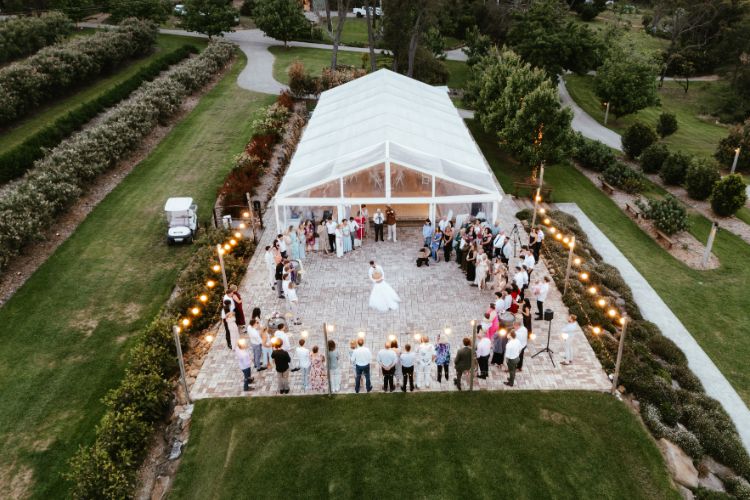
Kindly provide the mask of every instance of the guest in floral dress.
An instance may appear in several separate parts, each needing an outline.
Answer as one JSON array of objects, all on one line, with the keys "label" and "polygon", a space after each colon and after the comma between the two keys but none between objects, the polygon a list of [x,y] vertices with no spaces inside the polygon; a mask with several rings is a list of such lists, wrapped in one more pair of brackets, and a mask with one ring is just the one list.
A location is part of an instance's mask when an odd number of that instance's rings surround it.
[{"label": "guest in floral dress", "polygon": [[441,375],[444,372],[445,381],[449,381],[450,351],[450,344],[442,339],[439,334],[437,338],[436,351],[437,379],[438,383],[441,383],[442,379]]},{"label": "guest in floral dress", "polygon": [[308,253],[312,252],[315,248],[316,232],[314,227],[312,221],[308,220],[305,225],[304,230],[305,239],[306,243],[306,252]]},{"label": "guest in floral dress", "polygon": [[310,388],[312,392],[323,392],[327,391],[327,383],[325,369],[325,362],[323,354],[319,352],[319,348],[316,344],[312,349],[310,375]]}]

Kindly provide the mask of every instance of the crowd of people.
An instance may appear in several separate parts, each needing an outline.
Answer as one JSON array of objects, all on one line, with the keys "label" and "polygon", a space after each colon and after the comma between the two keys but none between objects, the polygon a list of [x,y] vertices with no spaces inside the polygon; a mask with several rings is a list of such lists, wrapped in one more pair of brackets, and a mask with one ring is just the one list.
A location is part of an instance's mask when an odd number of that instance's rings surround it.
[{"label": "crowd of people", "polygon": [[[544,238],[542,228],[531,228],[527,244],[522,243],[517,226],[507,233],[499,225],[476,219],[455,229],[447,217],[442,217],[435,226],[427,219],[422,228],[423,245],[417,257],[417,266],[429,266],[430,262],[453,262],[463,271],[470,286],[494,292],[495,300],[489,303],[477,328],[476,346],[468,337],[462,339],[453,359],[449,340],[438,336],[434,345],[423,335],[414,347],[408,344],[401,347],[393,337],[374,356],[362,337],[351,342],[348,355],[357,394],[363,388],[369,393],[372,389],[371,365],[375,365],[383,378],[382,391],[429,389],[435,370],[437,383],[449,382],[452,358],[456,377],[451,380],[460,391],[463,387],[462,380],[474,368],[478,379],[488,379],[492,365],[501,367],[501,373],[507,373],[506,385],[513,386],[517,372],[523,371],[525,354],[530,339],[534,338],[534,321],[544,320],[545,303],[552,283],[549,276],[539,276],[535,272]],[[326,364],[331,372],[331,391],[340,391],[344,365],[334,339],[326,345],[307,347],[305,338],[300,338],[294,348],[289,340],[288,323],[300,324],[297,290],[302,274],[302,262],[311,251],[340,255],[360,247],[370,221],[364,206],[357,216],[338,223],[329,218],[321,220],[316,229],[314,221],[304,221],[297,229],[290,227],[265,248],[265,261],[268,272],[268,283],[281,299],[285,299],[291,320],[273,326],[263,325],[257,307],[246,326],[242,308],[242,298],[234,285],[229,287],[222,312],[228,347],[236,352],[239,365],[244,375],[244,390],[251,390],[251,367],[258,371],[274,368],[277,375],[277,390],[282,394],[289,393],[289,373],[301,371],[301,387],[304,392],[326,392],[328,388]],[[396,242],[396,217],[392,207],[387,207],[385,213],[377,210],[371,220],[375,241],[383,241],[383,225],[388,226],[388,239]],[[577,327],[576,317],[571,315],[562,331],[564,366],[573,363],[572,334]]]}]

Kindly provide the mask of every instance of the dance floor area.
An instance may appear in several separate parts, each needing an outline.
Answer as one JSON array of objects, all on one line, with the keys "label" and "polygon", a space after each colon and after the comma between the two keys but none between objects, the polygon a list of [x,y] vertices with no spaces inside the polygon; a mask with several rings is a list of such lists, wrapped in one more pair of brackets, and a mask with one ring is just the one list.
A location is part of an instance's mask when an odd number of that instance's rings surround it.
[{"label": "dance floor area", "polygon": [[[354,375],[349,359],[349,343],[364,331],[366,343],[373,353],[371,372],[374,393],[382,390],[382,377],[375,361],[377,353],[392,334],[397,338],[402,349],[407,342],[416,348],[415,334],[427,335],[433,345],[439,334],[450,343],[453,358],[464,336],[471,337],[470,320],[480,320],[494,297],[494,291],[472,288],[460,268],[453,262],[436,262],[427,267],[416,268],[415,260],[422,241],[420,228],[398,228],[398,242],[374,242],[371,230],[362,247],[340,258],[319,253],[308,254],[305,259],[302,283],[298,288],[300,315],[303,325],[290,325],[289,335],[293,347],[305,333],[308,349],[316,345],[324,352],[323,323],[334,324],[334,331],[328,336],[336,342],[340,357],[342,394],[354,392]],[[555,310],[550,346],[554,353],[555,367],[546,354],[531,358],[547,341],[548,322],[534,321],[535,339],[530,340],[526,351],[523,371],[517,373],[515,387],[504,386],[507,375],[501,367],[493,367],[487,380],[475,379],[474,390],[541,390],[574,389],[602,391],[611,387],[607,377],[581,330],[573,334],[574,364],[561,366],[562,341],[559,333],[567,318],[567,311],[557,290],[553,287],[544,306]],[[234,355],[227,347],[222,329],[217,335],[191,388],[192,399],[223,397],[278,395],[275,370],[253,371],[254,389],[247,392],[242,391],[242,375]],[[287,304],[270,288],[263,258],[264,249],[274,236],[272,230],[266,230],[239,289],[245,301],[245,315],[249,318],[253,307],[260,307],[264,319],[276,312],[287,313]],[[386,280],[401,296],[400,310],[381,313],[367,307],[372,282],[368,278],[368,263],[373,259],[383,268]],[[453,391],[453,361],[451,361],[451,381],[436,382],[436,367],[432,368],[432,381],[428,391]],[[311,394],[302,390],[300,371],[290,374],[291,395]],[[548,272],[541,262],[536,268],[533,278],[539,278]],[[514,219],[503,220],[506,230],[511,229]]]}]

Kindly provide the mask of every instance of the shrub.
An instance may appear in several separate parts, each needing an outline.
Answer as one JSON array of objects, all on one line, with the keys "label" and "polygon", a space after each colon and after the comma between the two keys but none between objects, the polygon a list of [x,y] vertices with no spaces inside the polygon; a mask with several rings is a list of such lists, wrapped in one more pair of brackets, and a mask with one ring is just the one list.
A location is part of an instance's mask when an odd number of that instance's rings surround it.
[{"label": "shrub", "polygon": [[654,143],[643,150],[640,157],[641,168],[646,173],[651,174],[659,172],[664,162],[669,155],[669,151],[666,145],[659,143]]},{"label": "shrub", "polygon": [[670,367],[670,374],[675,381],[679,384],[682,389],[693,392],[703,392],[704,390],[702,383],[694,373],[686,366],[675,365]]},{"label": "shrub", "polygon": [[574,152],[573,158],[584,167],[595,171],[602,172],[613,165],[617,162],[617,158],[615,154],[610,148],[599,141],[589,139],[579,136]]},{"label": "shrub", "polygon": [[668,195],[662,200],[648,200],[648,206],[640,201],[642,200],[636,200],[636,204],[642,211],[644,217],[653,221],[655,226],[661,231],[668,235],[672,235],[681,231],[687,230],[689,226],[689,222],[685,208],[674,196]]},{"label": "shrub", "polygon": [[685,186],[690,197],[697,200],[706,200],[711,194],[715,185],[720,180],[720,175],[716,167],[712,164],[704,160],[696,159],[690,165],[685,176]]},{"label": "shrub", "polygon": [[628,193],[638,193],[642,191],[645,185],[645,180],[641,174],[623,163],[617,162],[602,173],[602,176],[607,183],[619,188]]},{"label": "shrub", "polygon": [[38,17],[34,16],[11,18],[0,22],[0,64],[33,54],[40,49],[59,41],[72,32],[73,24],[70,19],[60,12],[47,12]]},{"label": "shrub", "polygon": [[0,155],[0,183],[6,182],[22,175],[32,166],[34,162],[43,156],[45,148],[51,148],[77,130],[104,110],[113,106],[124,99],[145,82],[153,79],[170,66],[186,58],[198,50],[192,45],[187,44],[158,58],[139,70],[136,74],[108,90],[98,97],[79,106],[27,138],[24,142]]},{"label": "shrub", "polygon": [[732,127],[727,137],[721,139],[714,156],[721,165],[729,169],[733,163],[736,152],[736,148],[740,147],[740,153],[738,158],[737,169],[740,171],[746,171],[750,169],[750,119],[747,119],[744,124]]},{"label": "shrub", "polygon": [[242,16],[246,16],[250,17],[253,16],[253,11],[255,7],[256,0],[244,0],[240,8],[240,13]]},{"label": "shrub", "polygon": [[42,49],[36,54],[23,61],[14,63],[0,70],[0,126],[8,124],[25,115],[40,104],[66,91],[82,82],[107,72],[117,67],[125,60],[151,51],[156,40],[157,31],[156,26],[151,23],[130,19],[125,21],[115,30],[102,31],[90,36],[74,38],[65,42]]},{"label": "shrub", "polygon": [[638,158],[643,150],[657,141],[657,135],[653,128],[641,122],[637,122],[627,128],[622,137],[622,143],[623,149],[627,156],[633,159]]},{"label": "shrub", "polygon": [[35,164],[34,168],[16,183],[6,188],[0,201],[0,270],[27,244],[38,238],[44,229],[53,223],[54,217],[70,206],[96,176],[110,167],[140,144],[142,140],[158,123],[163,122],[177,111],[183,98],[207,83],[234,55],[234,45],[224,42],[213,42],[199,55],[180,64],[158,79],[144,85],[130,97],[103,115],[97,124],[65,140]]},{"label": "shrub", "polygon": [[633,320],[628,325],[628,334],[639,341],[647,341],[654,336],[661,335],[660,331],[657,326],[649,321],[643,320]]},{"label": "shrub", "polygon": [[687,170],[693,159],[690,155],[680,152],[670,153],[665,160],[659,172],[660,177],[665,184],[672,185],[681,185],[684,183]]},{"label": "shrub", "polygon": [[713,210],[717,215],[726,217],[732,215],[738,210],[744,206],[747,200],[746,186],[741,175],[737,174],[732,174],[724,177],[716,183],[711,194],[711,205]]},{"label": "shrub", "polygon": [[659,335],[650,338],[647,342],[648,348],[655,354],[668,363],[676,365],[685,366],[687,365],[687,360],[684,354],[676,344],[665,336]]},{"label": "shrub", "polygon": [[305,97],[305,96],[318,94],[317,82],[315,78],[305,70],[304,64],[298,60],[294,60],[290,66],[287,72],[289,79],[289,88],[292,94],[297,97]]},{"label": "shrub", "polygon": [[663,138],[668,136],[676,132],[678,128],[678,124],[677,119],[675,114],[666,112],[664,112],[659,115],[659,117],[657,121],[656,130],[659,135]]}]

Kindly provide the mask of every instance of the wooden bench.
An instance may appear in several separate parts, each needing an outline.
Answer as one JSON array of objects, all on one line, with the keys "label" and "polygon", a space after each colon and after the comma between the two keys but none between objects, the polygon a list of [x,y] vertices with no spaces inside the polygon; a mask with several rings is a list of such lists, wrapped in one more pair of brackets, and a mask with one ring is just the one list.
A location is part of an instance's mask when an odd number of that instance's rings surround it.
[{"label": "wooden bench", "polygon": [[637,219],[639,219],[641,215],[640,211],[634,206],[629,203],[625,203],[625,210],[632,215]]},{"label": "wooden bench", "polygon": [[656,230],[656,236],[657,240],[662,239],[666,244],[669,249],[673,248],[674,241],[667,235],[661,231],[657,229]]},{"label": "wooden bench", "polygon": [[609,184],[601,177],[599,177],[599,179],[601,183],[602,188],[607,194],[612,195],[614,194],[615,189]]},{"label": "wooden bench", "polygon": [[[538,183],[515,181],[514,184],[514,195],[517,199],[519,196],[519,191],[522,189],[529,189],[529,197],[533,197],[535,194],[538,187]],[[540,193],[544,201],[548,202],[552,201],[551,195],[552,191],[551,187],[545,186],[541,188]]]}]

